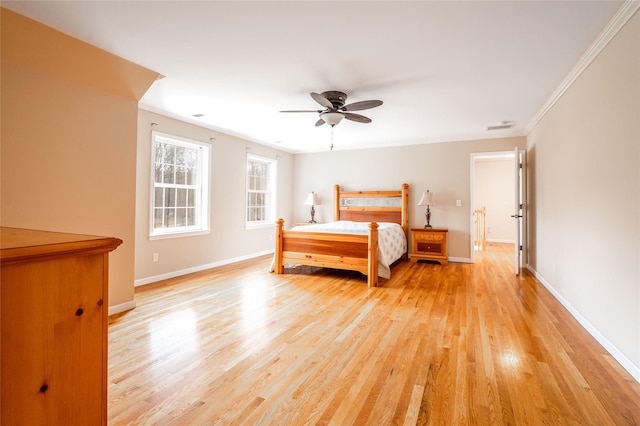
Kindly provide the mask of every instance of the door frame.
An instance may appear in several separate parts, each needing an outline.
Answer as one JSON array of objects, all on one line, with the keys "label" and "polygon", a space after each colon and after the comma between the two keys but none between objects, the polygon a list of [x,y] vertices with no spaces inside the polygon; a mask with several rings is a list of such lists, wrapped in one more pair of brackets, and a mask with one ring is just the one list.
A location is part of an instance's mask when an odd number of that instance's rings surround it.
[{"label": "door frame", "polygon": [[470,262],[475,263],[474,235],[475,229],[474,223],[475,197],[475,163],[477,158],[504,158],[515,159],[515,153],[514,149],[501,151],[482,152],[470,153],[470,183],[469,212],[470,216],[469,221],[469,232]]}]

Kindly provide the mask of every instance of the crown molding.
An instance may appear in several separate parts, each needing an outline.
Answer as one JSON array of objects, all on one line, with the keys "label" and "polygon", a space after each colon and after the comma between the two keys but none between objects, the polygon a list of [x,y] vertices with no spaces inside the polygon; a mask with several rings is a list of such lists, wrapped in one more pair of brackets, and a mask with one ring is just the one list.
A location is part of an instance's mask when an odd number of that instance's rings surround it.
[{"label": "crown molding", "polygon": [[551,96],[524,129],[524,134],[528,135],[538,123],[563,95],[608,44],[622,28],[633,16],[637,12],[640,7],[640,0],[626,0],[612,19],[561,83]]}]

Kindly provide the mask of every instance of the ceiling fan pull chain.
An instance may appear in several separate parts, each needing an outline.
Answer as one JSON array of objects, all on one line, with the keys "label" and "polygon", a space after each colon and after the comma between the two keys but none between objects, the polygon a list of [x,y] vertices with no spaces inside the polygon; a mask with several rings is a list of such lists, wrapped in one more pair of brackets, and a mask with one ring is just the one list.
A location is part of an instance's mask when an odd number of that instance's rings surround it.
[{"label": "ceiling fan pull chain", "polygon": [[332,151],[334,146],[333,140],[334,136],[334,126],[331,126],[331,142],[330,151]]}]

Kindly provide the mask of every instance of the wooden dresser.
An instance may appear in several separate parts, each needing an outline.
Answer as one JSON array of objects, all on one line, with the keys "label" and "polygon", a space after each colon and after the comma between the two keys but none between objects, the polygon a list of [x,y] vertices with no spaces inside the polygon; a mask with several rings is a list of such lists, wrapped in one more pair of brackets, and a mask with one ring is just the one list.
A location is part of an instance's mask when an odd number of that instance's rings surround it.
[{"label": "wooden dresser", "polygon": [[416,262],[419,260],[429,260],[436,261],[443,265],[448,265],[448,255],[447,242],[448,230],[439,228],[411,228],[411,261]]},{"label": "wooden dresser", "polygon": [[1,328],[0,353],[1,374],[0,399],[0,423],[4,425],[106,425],[107,395],[108,253],[122,243],[121,239],[0,227],[0,274],[1,282],[0,305]]}]

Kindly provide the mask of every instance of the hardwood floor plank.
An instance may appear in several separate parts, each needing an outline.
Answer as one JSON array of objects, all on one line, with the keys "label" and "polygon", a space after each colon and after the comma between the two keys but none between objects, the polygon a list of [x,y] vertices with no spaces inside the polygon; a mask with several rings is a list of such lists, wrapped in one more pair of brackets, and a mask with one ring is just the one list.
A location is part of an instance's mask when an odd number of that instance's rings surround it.
[{"label": "hardwood floor plank", "polygon": [[640,423],[640,387],[529,273],[516,277],[511,271],[509,246],[493,245],[478,254],[476,264],[440,264],[400,262],[392,267],[392,277],[371,290],[360,273],[305,267],[280,276],[266,272],[270,259],[266,257],[181,277],[136,289],[137,309],[109,318],[109,424],[119,425],[335,424],[406,424],[579,424],[616,425]]}]

